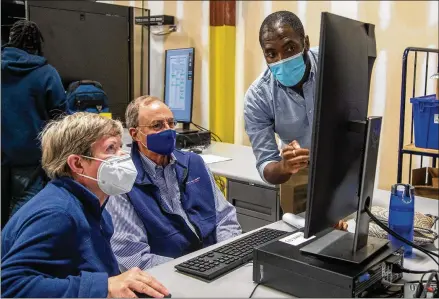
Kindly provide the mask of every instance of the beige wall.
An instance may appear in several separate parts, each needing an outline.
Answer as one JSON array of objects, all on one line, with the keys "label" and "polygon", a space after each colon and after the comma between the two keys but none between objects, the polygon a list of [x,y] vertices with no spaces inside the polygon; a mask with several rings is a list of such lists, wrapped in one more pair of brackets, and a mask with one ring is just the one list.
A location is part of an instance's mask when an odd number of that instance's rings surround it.
[{"label": "beige wall", "polygon": [[[170,35],[164,39],[164,49],[191,47],[195,48],[194,92],[193,115],[193,121],[205,127],[209,127],[209,71],[208,67],[209,49],[209,3],[206,1],[164,1],[164,10],[165,14],[172,15],[178,18],[178,31]],[[151,12],[154,14],[154,7]],[[152,39],[157,38],[153,35]],[[156,1],[147,1],[150,3]],[[160,83],[164,82],[162,78]]]},{"label": "beige wall", "polygon": [[[378,188],[388,189],[392,184],[396,183],[400,96],[402,55],[405,48],[410,46],[438,48],[438,30],[437,3],[426,1],[279,1],[258,1],[239,4],[241,8],[243,34],[237,36],[237,40],[242,39],[241,49],[236,50],[244,52],[244,62],[237,66],[237,74],[243,74],[242,86],[237,86],[237,90],[241,90],[241,94],[237,93],[236,104],[236,122],[239,127],[235,131],[235,139],[237,143],[249,144],[243,125],[241,114],[243,105],[243,93],[264,68],[264,62],[258,41],[258,31],[264,17],[272,12],[280,10],[289,10],[296,13],[304,22],[306,34],[310,37],[311,46],[319,46],[320,15],[324,10],[348,17],[375,24],[378,57],[375,63],[371,87],[369,113],[374,115],[383,116],[383,132],[381,140],[379,163],[379,168],[377,172]],[[419,79],[421,72],[421,66],[425,67],[424,58],[418,57]],[[437,65],[437,61],[430,59],[430,74],[434,73],[431,65]],[[434,93],[433,81],[429,83],[428,89],[429,93]],[[417,90],[423,94],[423,83],[419,81]],[[419,159],[414,159],[415,166],[419,164]],[[409,130],[407,130],[406,138],[409,138]],[[405,167],[406,173],[409,167]]]},{"label": "beige wall", "polygon": [[[163,99],[164,65],[164,55],[166,49],[193,47],[195,48],[195,61],[193,117],[194,122],[205,127],[209,126],[209,102],[208,98],[209,94],[208,60],[209,54],[208,43],[209,21],[209,3],[206,1],[143,1],[144,8],[150,9],[151,15],[159,15],[166,14],[176,17],[177,23],[177,31],[165,36],[158,36],[151,33],[151,47],[150,52],[151,58],[150,75],[151,79],[150,84],[150,94]],[[103,2],[138,7],[142,7],[142,0],[134,1],[100,1]],[[162,29],[158,27],[153,27],[150,32],[156,32]]]},{"label": "beige wall", "polygon": [[[320,12],[327,11],[375,24],[378,57],[375,63],[370,94],[370,115],[383,116],[384,121],[377,175],[377,187],[387,189],[396,181],[401,75],[402,52],[409,46],[438,48],[438,7],[436,1],[237,1],[236,53],[235,134],[235,143],[249,145],[243,122],[243,99],[245,91],[263,69],[265,65],[258,41],[259,27],[265,16],[272,12],[285,9],[295,12],[303,21],[312,46],[317,46],[319,42],[320,20]],[[178,21],[178,32],[162,37],[152,35],[151,41],[151,94],[162,97],[163,87],[164,50],[173,48],[192,47],[196,48],[194,100],[193,118],[195,122],[207,127],[209,123],[209,98],[208,59],[209,5],[207,1],[144,1],[144,6],[150,9],[152,15],[167,14],[176,16]],[[114,3],[140,7],[142,1],[114,1]],[[425,67],[424,57],[418,57],[418,78]],[[423,92],[423,81],[418,79],[417,91]],[[433,83],[429,81],[428,90],[430,94],[434,92]],[[413,158],[414,166],[419,166],[420,158]],[[430,65],[437,65],[437,60],[430,59]],[[405,175],[408,168],[408,161],[405,161]],[[409,138],[409,131],[407,130],[405,137]],[[429,74],[434,72],[430,66]],[[407,113],[408,124],[410,109]],[[411,82],[412,76],[407,79]]]}]

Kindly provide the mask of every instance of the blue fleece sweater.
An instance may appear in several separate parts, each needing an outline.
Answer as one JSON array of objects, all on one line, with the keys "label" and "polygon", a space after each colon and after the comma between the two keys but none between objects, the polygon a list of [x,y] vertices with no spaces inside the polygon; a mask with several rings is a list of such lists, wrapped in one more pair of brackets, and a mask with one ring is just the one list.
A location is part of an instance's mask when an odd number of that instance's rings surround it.
[{"label": "blue fleece sweater", "polygon": [[40,164],[41,154],[40,146],[37,138],[46,121],[53,118],[62,113],[66,112],[66,95],[60,77],[56,69],[49,65],[44,57],[29,54],[22,50],[11,47],[5,47],[1,54],[1,131],[2,165],[19,166],[32,166]]},{"label": "blue fleece sweater", "polygon": [[1,257],[1,297],[32,297],[36,298],[59,297],[95,297],[106,298],[108,293],[108,277],[119,275],[119,268],[109,242],[113,231],[113,227],[110,215],[99,203],[97,197],[80,184],[69,178],[62,178],[50,182],[44,189],[13,215],[2,232]]}]

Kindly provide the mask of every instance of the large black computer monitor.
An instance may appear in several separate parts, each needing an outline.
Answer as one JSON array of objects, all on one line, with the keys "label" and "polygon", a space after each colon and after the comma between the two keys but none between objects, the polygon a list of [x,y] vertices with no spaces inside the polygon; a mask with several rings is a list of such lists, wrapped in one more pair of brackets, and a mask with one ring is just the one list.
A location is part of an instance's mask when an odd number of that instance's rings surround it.
[{"label": "large black computer monitor", "polygon": [[165,55],[165,77],[164,92],[165,104],[170,108],[173,113],[175,118],[178,122],[183,123],[183,128],[188,130],[192,119],[193,96],[194,80],[194,62],[195,48],[183,48],[181,49],[174,49],[166,50]]},{"label": "large black computer monitor", "polygon": [[374,25],[361,22],[329,13],[322,13],[317,81],[315,103],[315,111],[310,162],[310,170],[305,227],[305,237],[310,237],[332,226],[345,217],[359,210],[357,221],[357,233],[353,234],[336,230],[304,247],[302,251],[353,262],[360,263],[388,242],[368,238],[368,218],[363,208],[371,205],[381,125],[381,117],[368,118],[369,89],[372,70],[376,56],[376,47]]}]

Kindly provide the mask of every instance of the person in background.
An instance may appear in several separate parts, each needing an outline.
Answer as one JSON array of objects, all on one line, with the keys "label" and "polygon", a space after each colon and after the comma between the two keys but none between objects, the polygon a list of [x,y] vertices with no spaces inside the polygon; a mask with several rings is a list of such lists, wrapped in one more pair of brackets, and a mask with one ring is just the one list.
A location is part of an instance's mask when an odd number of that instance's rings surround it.
[{"label": "person in background", "polygon": [[127,192],[132,188],[137,172],[130,157],[121,150],[122,143],[121,138],[123,130],[121,123],[92,113],[79,112],[47,124],[42,133],[42,166],[52,181],[25,205],[12,216],[2,232],[1,257],[1,283],[2,297],[32,297],[36,298],[59,297],[135,298],[135,292],[161,298],[169,294],[165,287],[148,274],[135,267],[121,275],[117,261],[111,249],[110,240],[113,230],[110,217],[104,208],[109,196]]},{"label": "person in background", "polygon": [[26,202],[42,189],[46,183],[45,176],[40,164],[41,156],[40,145],[37,138],[46,122],[67,111],[65,92],[59,74],[47,61],[42,55],[42,46],[43,38],[39,29],[35,23],[25,20],[20,20],[13,25],[10,31],[9,42],[2,48],[1,59],[1,146],[2,154],[1,159],[2,193],[2,228],[10,216],[14,213]]},{"label": "person in background", "polygon": [[176,137],[174,116],[170,109],[156,97],[143,96],[129,103],[126,113],[126,125],[133,140],[131,154],[138,173],[133,189],[129,193],[112,197],[106,207],[112,217],[114,228],[111,244],[122,271],[135,267],[146,269],[241,234],[241,228],[237,220],[236,210],[225,198],[216,185],[213,176],[201,157],[197,154],[175,150]]}]

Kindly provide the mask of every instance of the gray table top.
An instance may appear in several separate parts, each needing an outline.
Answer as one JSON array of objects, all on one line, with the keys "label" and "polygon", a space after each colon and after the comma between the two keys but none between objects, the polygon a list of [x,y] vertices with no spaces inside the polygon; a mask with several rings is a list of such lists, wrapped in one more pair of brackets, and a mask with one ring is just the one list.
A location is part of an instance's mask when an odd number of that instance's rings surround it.
[{"label": "gray table top", "polygon": [[[208,166],[214,174],[241,181],[243,181],[262,186],[275,188],[276,186],[264,182],[260,177],[256,167],[256,160],[251,147],[247,146],[233,144],[220,142],[213,142],[208,149],[204,150],[202,154],[210,154],[233,159],[231,160],[215,163],[208,164]],[[125,145],[131,143],[131,139],[126,128],[122,139],[125,149],[129,149]]]},{"label": "gray table top", "polygon": [[247,146],[220,142],[212,142],[211,146],[207,149],[203,151],[203,154],[210,154],[228,158],[232,158],[232,160],[208,164],[209,167],[214,174],[223,176],[232,179],[234,179],[273,188],[277,186],[266,183],[262,180],[256,168],[256,160],[251,147]]},{"label": "gray table top", "polygon": [[[176,271],[174,266],[189,259],[239,238],[255,231],[253,231],[220,243],[211,246],[176,259],[148,270],[148,272],[165,285],[171,293],[173,298],[181,298],[188,297],[193,298],[197,297],[234,298],[248,298],[256,285],[252,279],[252,274],[253,268],[251,263],[246,264],[227,274],[211,282],[205,282],[195,278],[188,276]],[[268,297],[272,298],[276,297],[283,298],[289,297],[289,295],[263,286],[259,286],[252,297]],[[296,230],[282,221],[270,224],[266,227],[282,230],[289,232]]]},{"label": "gray table top", "polygon": [[[174,298],[191,297],[241,298],[248,298],[256,285],[253,281],[252,276],[253,267],[251,262],[209,283],[191,277],[178,272],[174,268],[175,265],[230,242],[235,240],[255,231],[253,231],[184,256],[153,268],[148,271],[166,286]],[[404,266],[409,269],[424,270],[428,270],[437,268],[433,261],[423,253],[415,249],[413,257],[404,260]],[[428,212],[437,216],[439,201],[422,198],[417,198],[416,210],[424,213]],[[266,298],[286,298],[292,296],[264,286],[260,285],[256,290],[253,297]],[[378,191],[374,197],[375,204],[380,205],[388,205],[388,199],[391,193],[387,191]],[[282,221],[278,221],[265,227],[292,232],[296,230]],[[404,280],[408,281],[412,280],[419,279],[419,275],[415,274],[404,274]],[[354,232],[355,222],[350,222],[349,231]],[[436,240],[435,245],[431,246],[430,250],[437,250],[438,246],[438,240]],[[438,224],[436,224],[436,231],[438,228]]]}]

